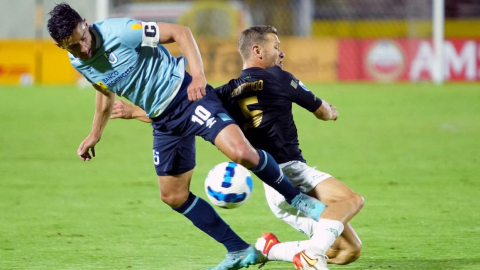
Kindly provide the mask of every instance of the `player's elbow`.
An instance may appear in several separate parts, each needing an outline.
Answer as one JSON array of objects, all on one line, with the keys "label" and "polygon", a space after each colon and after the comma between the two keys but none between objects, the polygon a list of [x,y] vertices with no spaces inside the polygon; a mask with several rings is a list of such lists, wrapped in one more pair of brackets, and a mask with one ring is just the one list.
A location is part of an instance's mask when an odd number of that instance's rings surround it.
[{"label": "player's elbow", "polygon": [[182,38],[187,37],[193,37],[193,34],[189,27],[181,25],[180,24],[178,30],[180,30],[176,33]]}]

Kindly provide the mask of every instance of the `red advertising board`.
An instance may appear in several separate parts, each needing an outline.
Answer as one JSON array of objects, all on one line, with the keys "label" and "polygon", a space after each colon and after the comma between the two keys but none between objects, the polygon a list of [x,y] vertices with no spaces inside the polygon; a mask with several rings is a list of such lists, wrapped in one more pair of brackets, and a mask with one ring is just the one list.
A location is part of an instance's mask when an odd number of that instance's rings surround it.
[{"label": "red advertising board", "polygon": [[[423,39],[341,39],[339,43],[339,62],[338,77],[340,81],[381,81],[385,82],[394,81],[408,81],[431,80],[435,59],[433,47],[431,40]],[[480,40],[476,39],[449,39],[445,41],[444,55],[445,67],[444,73],[447,81],[476,81],[480,80]]]}]

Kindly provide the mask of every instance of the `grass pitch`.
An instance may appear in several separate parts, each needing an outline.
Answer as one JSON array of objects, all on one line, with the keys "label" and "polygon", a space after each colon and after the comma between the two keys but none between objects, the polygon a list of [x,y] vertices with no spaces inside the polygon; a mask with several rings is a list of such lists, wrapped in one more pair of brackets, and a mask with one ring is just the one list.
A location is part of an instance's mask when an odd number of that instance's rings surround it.
[{"label": "grass pitch", "polygon": [[[186,219],[161,203],[152,158],[151,126],[132,120],[115,120],[110,122],[101,141],[96,147],[97,157],[91,162],[82,162],[76,155],[77,147],[90,131],[94,107],[94,89],[82,90],[70,86],[21,88],[1,86],[0,91],[0,250],[0,269],[206,269],[214,266],[223,259],[225,249],[198,230]],[[321,122],[302,109],[295,107],[295,116],[302,148],[309,164],[333,175],[364,196],[366,203],[362,211],[351,222],[365,245],[361,258],[355,263],[345,266],[331,266],[332,269],[480,269],[480,181],[480,92],[477,84],[453,84],[437,87],[429,84],[399,85],[352,84],[309,84],[313,92],[338,107],[341,116],[337,122]],[[246,205],[234,210],[217,209],[220,215],[247,241],[252,243],[265,231],[275,232],[281,241],[306,239],[302,235],[274,217],[266,204],[260,180],[256,179],[252,198]],[[204,198],[203,181],[207,172],[213,165],[226,160],[215,147],[199,139],[197,146],[197,166],[191,188],[194,193]],[[293,264],[271,261],[263,269],[293,269]]]}]

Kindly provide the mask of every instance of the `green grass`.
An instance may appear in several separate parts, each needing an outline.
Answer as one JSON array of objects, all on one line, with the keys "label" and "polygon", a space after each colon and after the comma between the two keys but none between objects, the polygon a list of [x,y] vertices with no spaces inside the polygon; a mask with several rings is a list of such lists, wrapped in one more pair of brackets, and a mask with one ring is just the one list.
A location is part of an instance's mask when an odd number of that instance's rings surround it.
[{"label": "green grass", "polygon": [[[94,107],[94,90],[79,90],[71,86],[19,88],[1,86],[0,91],[0,245],[0,269],[205,269],[216,265],[224,256],[224,248],[193,227],[190,222],[161,202],[152,161],[150,126],[136,121],[115,120],[109,124],[97,149],[97,156],[92,162],[82,162],[76,155],[76,149],[90,130]],[[338,106],[340,117],[337,122],[321,122],[302,109],[295,107],[295,117],[304,154],[309,164],[330,173],[346,183],[366,199],[365,207],[351,222],[364,244],[362,258],[348,266],[332,266],[331,269],[480,269],[480,179],[480,92],[477,84],[454,84],[438,87],[428,84],[400,85],[350,84],[310,84],[310,88],[319,96]],[[274,231],[282,241],[305,239],[302,235],[275,218],[270,212],[264,198],[262,185],[257,178],[251,202],[235,210],[217,209],[221,216],[246,240],[253,243],[263,231]],[[226,160],[215,147],[198,139],[197,150],[197,167],[192,184],[193,192],[205,198],[203,179],[213,165]],[[271,262],[262,269],[294,269],[290,263]]]}]

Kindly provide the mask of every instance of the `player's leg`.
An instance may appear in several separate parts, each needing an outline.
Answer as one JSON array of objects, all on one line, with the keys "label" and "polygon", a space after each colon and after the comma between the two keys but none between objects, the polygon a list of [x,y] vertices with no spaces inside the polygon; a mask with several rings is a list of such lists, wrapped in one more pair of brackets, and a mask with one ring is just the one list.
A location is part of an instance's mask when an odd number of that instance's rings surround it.
[{"label": "player's leg", "polygon": [[201,198],[196,196],[189,191],[190,180],[194,170],[189,171],[178,175],[164,176],[158,176],[162,201],[169,205],[174,210],[188,218],[195,226],[213,238],[224,245],[228,252],[234,252],[248,248],[250,246],[238,236],[219,216],[211,205]]},{"label": "player's leg", "polygon": [[[300,241],[280,242],[276,236],[272,233],[264,233],[262,237],[258,238],[255,247],[258,251],[264,254],[266,261],[281,261],[292,262],[295,256],[302,251],[308,248],[311,244],[309,240]],[[327,262],[331,264],[337,264],[342,265],[351,263],[357,260],[360,256],[362,247],[362,243],[350,224],[347,224],[341,236],[338,237],[326,254],[328,257]],[[309,223],[317,223],[306,217],[301,217],[296,220],[304,227]]]},{"label": "player's leg", "polygon": [[[261,150],[255,150],[244,136],[238,125],[232,123],[221,130],[216,137],[214,143],[218,149],[233,161],[240,164],[254,172],[263,181],[284,195],[287,201],[291,202],[292,199],[300,193],[300,191],[292,185],[290,181],[286,181],[282,178],[283,174],[273,158],[267,153]],[[262,172],[260,165],[271,165],[265,167]]]},{"label": "player's leg", "polygon": [[255,250],[236,234],[225,221],[219,217],[215,210],[211,205],[201,198],[196,196],[189,190],[191,179],[195,165],[195,135],[183,136],[175,135],[170,131],[166,131],[154,130],[154,163],[158,178],[160,189],[161,199],[174,210],[189,219],[195,226],[220,243],[224,245],[227,250],[227,258],[219,266],[218,270],[235,269],[257,263],[258,255]]},{"label": "player's leg", "polygon": [[260,149],[253,148],[236,124],[231,124],[222,129],[215,138],[214,143],[218,149],[233,161],[242,165],[250,170],[265,183],[272,187],[284,196],[287,202],[312,218],[318,221],[318,217],[325,208],[324,204],[300,192],[300,190],[292,184],[288,178],[281,170],[278,164],[270,154]]},{"label": "player's leg", "polygon": [[358,236],[350,224],[349,222],[345,227],[341,236],[340,235],[331,247],[326,254],[329,258],[326,262],[333,264],[337,264],[342,265],[351,263],[357,260],[360,256],[362,247],[362,243]]},{"label": "player's leg", "polygon": [[309,194],[318,198],[326,204],[328,205],[328,210],[326,210],[322,213],[321,218],[337,220],[345,224],[360,211],[364,204],[364,200],[362,196],[356,193],[344,183],[331,176],[319,183]]},{"label": "player's leg", "polygon": [[344,229],[344,224],[347,224],[353,216],[357,214],[363,206],[364,202],[363,197],[353,191],[344,183],[332,177],[330,177],[319,183],[309,194],[318,198],[328,206],[328,207],[321,215],[320,219],[312,237],[311,241],[317,247],[325,252],[332,246],[338,236],[341,235]]},{"label": "player's leg", "polygon": [[[337,202],[349,201],[351,205],[355,205],[355,200],[359,207],[347,206],[345,210],[338,206],[336,211],[343,211],[342,215],[333,216],[333,218],[341,219],[344,222],[350,220],[352,216],[360,210],[363,200],[360,196],[355,194],[343,183],[337,180],[327,173],[321,172],[309,166],[302,162],[295,161],[282,164],[281,165],[283,171],[291,180],[294,185],[299,186],[303,192],[308,192],[320,199],[324,199],[329,204],[333,204]],[[315,237],[313,233],[318,233],[317,226],[322,223],[322,218],[319,222],[315,222],[301,215],[297,215],[296,211],[286,204],[283,197],[270,187],[264,186],[268,204],[275,216],[287,223],[295,229],[305,234],[310,237]],[[340,224],[338,230],[343,232],[336,242],[335,237],[331,237],[330,241],[335,243],[330,250],[330,246],[324,248],[328,250],[326,254],[337,257],[333,258],[332,263],[347,263],[352,261],[355,256],[359,256],[361,247],[361,242],[353,230],[348,224],[343,231],[343,224]],[[292,261],[295,255],[312,245],[311,241],[300,241],[296,242],[286,242],[275,245],[266,255],[269,260],[275,260]],[[262,251],[262,244],[266,242],[265,239],[259,238],[256,245],[257,249]],[[316,246],[326,244],[318,241],[313,243]],[[330,210],[330,206],[325,210]],[[338,221],[337,225],[342,222]]]},{"label": "player's leg", "polygon": [[328,205],[327,209],[322,213],[319,221],[310,240],[310,246],[303,251],[295,255],[294,260],[295,267],[315,267],[315,269],[327,269],[326,262],[326,253],[331,247],[336,240],[344,232],[344,226],[352,217],[358,213],[363,206],[364,201],[362,197],[351,190],[347,185],[332,177],[321,182],[310,193],[320,199]]}]

